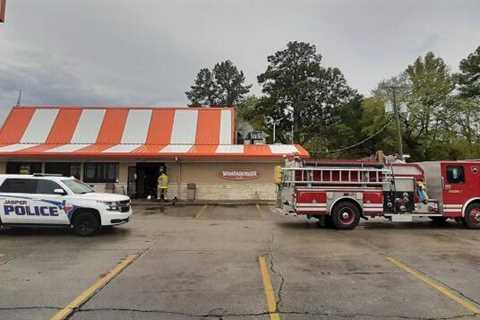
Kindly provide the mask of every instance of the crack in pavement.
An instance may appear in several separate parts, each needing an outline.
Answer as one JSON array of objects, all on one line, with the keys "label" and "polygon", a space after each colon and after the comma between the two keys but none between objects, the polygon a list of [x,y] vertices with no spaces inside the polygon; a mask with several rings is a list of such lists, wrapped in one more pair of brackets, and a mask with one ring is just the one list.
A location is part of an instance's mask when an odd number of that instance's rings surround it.
[{"label": "crack in pavement", "polygon": [[150,313],[155,313],[173,315],[185,316],[193,318],[217,318],[221,319],[224,317],[261,317],[265,316],[269,314],[268,312],[254,313],[227,313],[229,312],[221,313],[213,313],[210,311],[204,314],[199,314],[182,312],[165,310],[155,309],[148,309],[126,308],[86,308],[76,311],[80,313],[89,312],[104,311],[123,312],[127,312]]},{"label": "crack in pavement", "polygon": [[55,310],[59,310],[63,309],[61,307],[51,306],[18,306],[14,307],[0,307],[0,311],[5,311],[24,310],[31,310],[40,309]]},{"label": "crack in pavement", "polygon": [[[200,314],[154,309],[122,308],[90,308],[88,309],[82,309],[77,312],[96,312],[100,311],[125,312],[150,313],[155,313],[171,315],[184,316],[192,318],[202,318],[206,319],[211,318],[223,319],[225,317],[262,317],[270,314],[268,312],[254,313],[213,313],[209,312],[204,314]],[[281,312],[277,312],[282,315],[297,315],[331,317],[350,319],[360,317],[366,317],[374,319],[393,319],[416,320],[453,320],[476,316],[476,314],[466,314],[444,317],[420,317],[396,315],[383,315],[363,313],[342,314],[342,313],[317,312],[299,311],[289,311]]]},{"label": "crack in pavement", "polygon": [[276,293],[276,298],[275,311],[280,313],[280,307],[282,303],[283,293],[284,286],[286,282],[286,278],[281,271],[282,270],[278,270],[278,264],[275,263],[274,246],[274,235],[272,232],[271,238],[269,256],[270,271],[275,275],[280,278],[280,284],[278,289]]}]

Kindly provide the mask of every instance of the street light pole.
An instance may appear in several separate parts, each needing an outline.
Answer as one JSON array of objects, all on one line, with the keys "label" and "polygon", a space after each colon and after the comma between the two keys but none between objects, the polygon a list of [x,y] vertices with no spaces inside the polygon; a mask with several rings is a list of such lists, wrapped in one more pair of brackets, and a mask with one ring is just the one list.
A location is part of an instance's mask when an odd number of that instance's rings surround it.
[{"label": "street light pole", "polygon": [[396,100],[396,87],[392,86],[391,89],[392,89],[393,97],[392,106],[393,104],[393,110],[395,118],[397,128],[398,138],[398,142],[399,156],[402,161],[404,160],[402,136],[400,122],[400,117],[398,108]]}]

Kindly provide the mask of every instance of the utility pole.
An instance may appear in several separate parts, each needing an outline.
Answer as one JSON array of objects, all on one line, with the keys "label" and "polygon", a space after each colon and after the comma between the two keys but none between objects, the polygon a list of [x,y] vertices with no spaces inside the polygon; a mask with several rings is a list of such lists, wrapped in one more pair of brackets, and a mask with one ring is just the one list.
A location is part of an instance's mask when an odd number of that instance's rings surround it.
[{"label": "utility pole", "polygon": [[292,107],[292,112],[291,117],[292,115],[291,121],[292,119],[291,134],[291,143],[293,146],[294,142],[294,134],[295,130],[294,132],[295,120],[294,110]]},{"label": "utility pole", "polygon": [[404,160],[403,147],[402,135],[400,123],[400,117],[396,99],[396,91],[397,87],[393,86],[391,86],[393,98],[392,104],[397,128],[398,138],[398,144],[399,156],[402,161]]},{"label": "utility pole", "polygon": [[276,138],[276,123],[277,122],[273,121],[273,138],[272,142],[274,145]]}]

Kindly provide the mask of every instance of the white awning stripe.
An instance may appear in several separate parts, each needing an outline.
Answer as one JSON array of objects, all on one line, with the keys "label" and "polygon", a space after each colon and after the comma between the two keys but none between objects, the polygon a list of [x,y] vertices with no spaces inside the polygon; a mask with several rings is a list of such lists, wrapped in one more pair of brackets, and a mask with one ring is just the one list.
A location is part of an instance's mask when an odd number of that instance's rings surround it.
[{"label": "white awning stripe", "polygon": [[230,110],[222,110],[221,113],[221,117],[219,137],[220,144],[229,144],[233,143],[232,134],[232,111]]},{"label": "white awning stripe", "polygon": [[83,109],[81,115],[70,143],[93,144],[96,142],[105,114],[106,109]]},{"label": "white awning stripe", "polygon": [[152,116],[152,110],[135,110],[131,109],[128,114],[127,119],[124,130],[122,135],[121,144],[141,144],[145,143],[147,136],[150,124],[151,114]]},{"label": "white awning stripe", "polygon": [[231,154],[235,153],[240,154],[244,153],[244,145],[219,145],[216,150],[216,153],[224,153]]},{"label": "white awning stripe", "polygon": [[193,145],[177,145],[171,144],[164,147],[164,148],[159,151],[159,153],[185,153],[189,152]]},{"label": "white awning stripe", "polygon": [[288,154],[297,153],[298,151],[298,149],[293,145],[287,145],[273,144],[275,145],[270,145],[268,146],[273,154]]},{"label": "white awning stripe", "polygon": [[34,113],[20,141],[20,143],[44,143],[47,139],[51,129],[59,111],[58,109],[37,109]]},{"label": "white awning stripe", "polygon": [[33,147],[40,145],[38,144],[22,144],[18,143],[20,144],[14,144],[1,147],[0,148],[0,153],[3,152],[15,152],[27,149]]},{"label": "white awning stripe", "polygon": [[84,148],[89,146],[91,144],[66,144],[61,146],[55,147],[51,149],[46,150],[45,152],[57,152],[61,153],[65,152],[67,153],[76,151]]},{"label": "white awning stripe", "polygon": [[102,151],[102,153],[128,153],[133,151],[137,149],[143,145],[141,144],[119,144]]},{"label": "white awning stripe", "polygon": [[188,110],[176,110],[174,116],[172,132],[170,142],[172,144],[194,144],[196,139],[196,131],[197,127],[198,111]]}]

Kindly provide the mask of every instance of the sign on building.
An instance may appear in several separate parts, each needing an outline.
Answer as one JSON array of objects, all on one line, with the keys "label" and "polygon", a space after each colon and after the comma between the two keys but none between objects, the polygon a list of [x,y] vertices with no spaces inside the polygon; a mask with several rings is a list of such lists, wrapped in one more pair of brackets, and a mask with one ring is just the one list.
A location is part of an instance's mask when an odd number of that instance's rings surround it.
[{"label": "sign on building", "polygon": [[231,180],[249,180],[256,179],[259,177],[259,173],[255,170],[239,170],[234,169],[230,170],[223,170],[220,172],[220,176],[224,179]]}]

